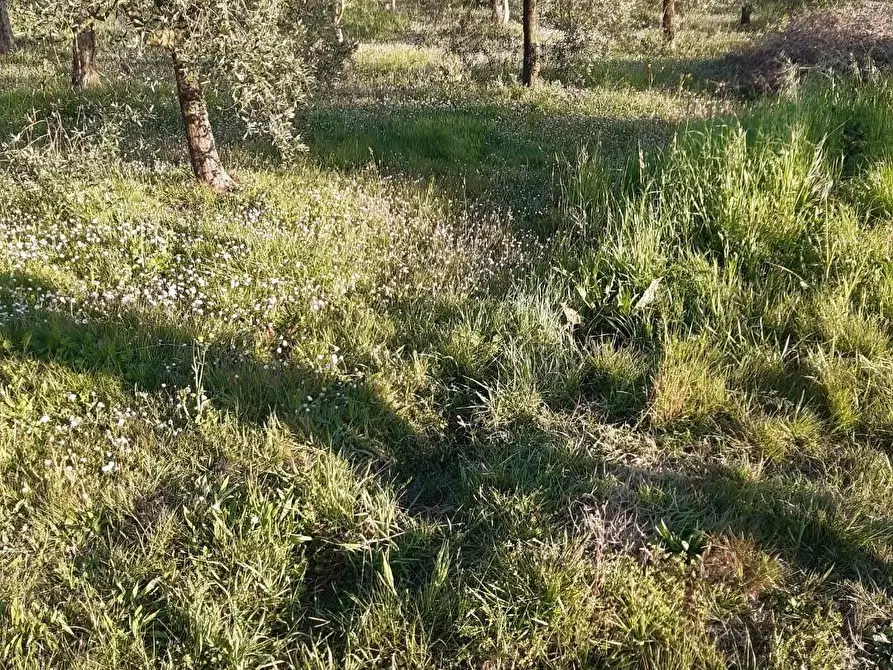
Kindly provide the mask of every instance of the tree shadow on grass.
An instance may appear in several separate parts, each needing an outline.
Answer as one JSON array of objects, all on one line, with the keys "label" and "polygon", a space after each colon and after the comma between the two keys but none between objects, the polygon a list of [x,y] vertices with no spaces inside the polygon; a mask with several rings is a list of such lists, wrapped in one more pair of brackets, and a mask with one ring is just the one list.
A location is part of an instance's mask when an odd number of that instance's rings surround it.
[{"label": "tree shadow on grass", "polygon": [[[682,539],[699,530],[715,536],[749,537],[760,549],[780,558],[797,570],[830,574],[836,579],[868,580],[885,588],[893,585],[893,566],[890,562],[888,548],[893,545],[893,520],[867,514],[858,504],[794,472],[773,472],[754,479],[729,465],[695,466],[670,462],[649,470],[617,463],[599,453],[600,444],[591,455],[572,448],[554,436],[534,429],[518,432],[519,440],[501,449],[495,445],[470,451],[467,471],[476,473],[468,488],[503,490],[519,498],[532,495],[538,502],[538,512],[573,526],[572,512],[585,500],[599,505],[610,501],[614,509],[627,511],[638,523],[639,541],[661,542],[654,530],[662,521]],[[535,520],[530,518],[514,532],[538,533]],[[510,521],[512,510],[507,507],[501,511],[508,526],[520,523],[521,518]],[[599,522],[610,526],[611,520],[602,516]],[[499,456],[491,461],[488,453]]]},{"label": "tree shadow on grass", "polygon": [[[263,426],[274,413],[301,435],[336,449],[347,448],[361,451],[369,435],[387,435],[378,448],[368,444],[369,451],[386,460],[390,457],[384,447],[388,442],[396,444],[415,439],[412,429],[383,402],[372,388],[363,384],[341,384],[321,371],[291,364],[266,363],[236,351],[226,342],[201,342],[185,329],[173,323],[152,324],[135,312],[122,312],[118,318],[78,319],[62,312],[38,308],[18,301],[21,318],[6,319],[0,326],[11,355],[64,365],[78,372],[100,372],[119,379],[125,388],[137,387],[148,392],[158,392],[170,385],[189,385],[194,379],[192,369],[198,351],[205,364],[203,375],[205,390],[212,404],[221,411],[231,413],[240,420]],[[39,287],[44,294],[55,292],[52,287],[31,276],[0,275],[0,287],[17,286]],[[335,405],[307,408],[307,396],[317,398],[335,384],[345,400]]]},{"label": "tree shadow on grass", "polygon": [[[464,570],[485,569],[505,542],[552,539],[561,521],[572,526],[568,513],[581,499],[618,500],[632,509],[645,529],[641,541],[655,540],[652,530],[661,520],[681,536],[691,529],[750,537],[761,548],[806,571],[827,571],[839,578],[872,579],[883,586],[891,582],[891,567],[878,548],[893,544],[893,525],[887,520],[870,519],[838,497],[795,478],[750,479],[726,466],[695,470],[673,465],[652,469],[634,469],[595,451],[590,453],[570,447],[568,437],[539,427],[535,421],[516,420],[501,429],[448,427],[441,444],[432,445],[366,383],[332,392],[332,380],[317,370],[301,367],[274,369],[259,360],[234,354],[224,341],[202,345],[208,361],[203,385],[214,408],[240,424],[265,425],[274,414],[289,430],[330,450],[348,454],[354,463],[371,465],[381,478],[409,483],[404,500],[409,513],[420,518],[445,519],[456,534]],[[170,323],[152,323],[134,312],[117,319],[84,319],[26,304],[20,316],[0,322],[0,333],[8,356],[62,366],[80,373],[102,373],[119,381],[123,391],[138,387],[152,394],[164,395],[162,384],[186,385],[192,381],[189,371],[197,344],[186,329]],[[299,546],[308,559],[302,596],[272,622],[269,635],[330,635],[336,645],[353,602],[378,583],[376,574],[370,575],[369,553],[352,554],[322,540]],[[123,515],[111,509],[99,513],[103,536],[113,538],[108,551],[152,524],[160,509],[182,510],[188,482],[173,474],[142,494],[134,515]],[[413,594],[429,583],[443,538],[413,530],[376,550],[372,565],[388,552],[396,584]],[[91,584],[99,593],[113,593],[119,578],[114,564],[86,551],[80,555]],[[188,638],[189,623],[176,605],[154,596],[140,606],[160,613],[159,626]],[[196,467],[217,480],[238,476],[221,459],[220,445],[207,445],[211,460]],[[40,283],[29,276],[0,277],[0,287]],[[260,485],[272,491],[284,485],[275,473],[263,473]],[[214,544],[212,529],[198,528],[189,542]],[[457,634],[452,624],[425,622],[444,626],[444,639]],[[307,396],[327,398],[307,411]],[[154,638],[147,644],[158,650],[166,645]],[[245,510],[224,508],[224,514],[239,515]],[[171,362],[178,362],[175,374],[167,370]]]},{"label": "tree shadow on grass", "polygon": [[[427,442],[369,385],[362,382],[346,383],[320,370],[294,364],[277,366],[234,351],[225,341],[200,342],[185,328],[170,322],[154,322],[135,312],[125,312],[117,317],[86,318],[40,307],[7,287],[28,286],[40,290],[24,295],[53,294],[55,288],[34,277],[16,274],[0,276],[0,314],[11,315],[0,319],[0,353],[7,358],[35,361],[42,365],[61,366],[81,374],[98,374],[115,379],[124,393],[144,392],[165,402],[176,398],[177,389],[203,390],[215,412],[238,425],[267,427],[273,418],[307,445],[345,457],[360,476],[377,476],[385,487],[396,481],[397,489],[411,474],[400,460],[402,454],[426,452]],[[140,492],[131,513],[105,507],[94,514],[97,539],[75,556],[75,571],[83,576],[101,593],[108,588],[111,598],[124,574],[117,574],[112,554],[152,528],[162,510],[179,517],[187,513],[196,477],[208,477],[213,484],[230,481],[227,507],[221,512],[237,519],[248,507],[247,493],[240,493],[242,481],[253,475],[228,461],[224,444],[207,444],[197,437],[198,442],[185,448],[194,449],[195,467],[167,473],[153,489]],[[340,550],[336,537],[313,538],[294,546],[306,559],[302,607],[337,613],[370,585],[368,553],[401,555],[417,574],[419,564],[431,569],[440,541],[425,534],[408,533],[361,551]],[[213,546],[216,541],[214,529],[196,525],[192,544]],[[287,484],[276,472],[260,473],[262,486],[274,491]],[[197,359],[203,361],[201,388],[196,383],[193,367]],[[184,636],[190,628],[185,622],[158,623],[177,627]],[[154,603],[169,616],[178,617],[161,603]],[[304,620],[294,619],[294,626],[311,626]],[[178,443],[189,445],[185,435],[174,439]]]},{"label": "tree shadow on grass", "polygon": [[320,107],[311,116],[307,139],[312,155],[325,166],[343,170],[357,170],[372,164],[387,174],[417,180],[432,180],[445,192],[473,199],[485,197],[507,203],[521,211],[544,211],[553,202],[554,172],[561,156],[572,161],[581,148],[598,146],[605,159],[624,164],[643,145],[659,145],[672,137],[677,125],[664,120],[637,118],[622,119],[605,116],[572,115],[525,106],[468,102],[442,107],[393,105],[343,106]]},{"label": "tree shadow on grass", "polygon": [[[735,85],[737,74],[735,67],[723,56],[712,58],[684,58],[659,55],[653,58],[615,58],[598,61],[578,74],[570,74],[577,84],[585,88],[629,89],[640,92],[658,91],[670,94],[683,93],[706,93],[714,96],[731,97],[740,93]],[[560,71],[546,69],[545,77],[560,80],[569,76]]]}]

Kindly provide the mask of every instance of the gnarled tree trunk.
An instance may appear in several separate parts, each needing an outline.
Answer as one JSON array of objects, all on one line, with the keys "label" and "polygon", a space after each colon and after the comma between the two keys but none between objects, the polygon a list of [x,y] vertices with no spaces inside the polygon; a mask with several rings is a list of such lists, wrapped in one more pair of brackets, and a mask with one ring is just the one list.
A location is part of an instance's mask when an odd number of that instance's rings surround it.
[{"label": "gnarled tree trunk", "polygon": [[675,17],[675,0],[663,0],[662,5],[662,30],[666,42],[670,44],[674,42],[676,34]]},{"label": "gnarled tree trunk", "polygon": [[73,30],[72,53],[71,84],[72,89],[79,91],[96,86],[99,82],[99,74],[95,64],[95,33],[92,23],[76,25]]},{"label": "gnarled tree trunk", "polygon": [[177,53],[173,51],[172,55],[176,79],[178,98],[185,130],[190,162],[193,171],[198,181],[211,187],[220,193],[235,187],[235,183],[223,167],[218,154],[200,82],[195,74],[190,72],[186,64],[181,61]]},{"label": "gnarled tree trunk", "polygon": [[7,0],[0,0],[0,54],[7,54],[13,51],[15,46],[13,33],[7,7]]},{"label": "gnarled tree trunk", "polygon": [[740,26],[743,27],[749,27],[751,24],[751,16],[753,8],[751,4],[746,3],[742,5],[741,11]]},{"label": "gnarled tree trunk", "polygon": [[523,7],[523,22],[524,44],[523,67],[521,80],[524,85],[530,87],[535,86],[539,75],[540,63],[540,52],[538,31],[537,0],[524,0]]}]

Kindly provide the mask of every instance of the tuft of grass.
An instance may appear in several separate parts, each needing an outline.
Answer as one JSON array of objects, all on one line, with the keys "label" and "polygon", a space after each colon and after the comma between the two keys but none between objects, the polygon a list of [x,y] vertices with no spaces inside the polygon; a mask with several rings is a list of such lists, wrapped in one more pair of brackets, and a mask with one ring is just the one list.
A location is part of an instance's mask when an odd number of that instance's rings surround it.
[{"label": "tuft of grass", "polygon": [[697,425],[713,417],[724,409],[728,402],[727,384],[720,363],[720,354],[706,340],[670,340],[666,345],[654,381],[649,413],[650,422],[656,427],[663,427],[678,423],[691,423]]}]

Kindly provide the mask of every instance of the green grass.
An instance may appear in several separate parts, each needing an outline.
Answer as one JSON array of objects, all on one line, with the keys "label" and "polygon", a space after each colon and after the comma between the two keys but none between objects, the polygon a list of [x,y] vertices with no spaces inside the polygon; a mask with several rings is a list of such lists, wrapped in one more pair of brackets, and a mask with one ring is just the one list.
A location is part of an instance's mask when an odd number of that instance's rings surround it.
[{"label": "green grass", "polygon": [[[550,83],[531,93],[505,80],[487,80],[445,39],[420,49],[398,39],[416,23],[378,27],[358,13],[369,29],[343,83],[324,94],[305,117],[308,154],[287,167],[263,144],[246,144],[225,110],[215,110],[219,139],[241,189],[222,198],[191,185],[169,89],[130,85],[109,57],[104,88],[78,99],[54,84],[48,58],[35,47],[0,65],[0,125],[7,136],[35,118],[41,122],[0,156],[0,578],[0,666],[12,668],[792,668],[890,667],[893,562],[893,410],[893,84],[885,79],[808,81],[786,98],[741,103],[715,87],[671,83],[692,62],[713,60],[738,40],[725,16],[690,18],[662,81],[610,66],[577,90]],[[644,54],[631,50],[625,62],[643,64]]]}]

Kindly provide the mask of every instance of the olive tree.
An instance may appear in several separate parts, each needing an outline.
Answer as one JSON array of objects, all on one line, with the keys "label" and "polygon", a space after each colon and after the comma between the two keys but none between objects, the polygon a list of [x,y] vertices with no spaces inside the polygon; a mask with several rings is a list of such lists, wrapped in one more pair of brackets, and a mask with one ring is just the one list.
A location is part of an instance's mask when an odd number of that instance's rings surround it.
[{"label": "olive tree", "polygon": [[0,54],[7,54],[13,51],[14,47],[14,38],[11,24],[8,12],[7,4],[7,0],[0,0]]},{"label": "olive tree", "polygon": [[667,43],[672,45],[675,41],[676,31],[675,18],[676,20],[676,11],[675,0],[662,0],[661,25],[664,38]]},{"label": "olive tree", "polygon": [[523,25],[523,67],[521,77],[522,84],[529,87],[535,86],[539,75],[540,63],[539,29],[538,16],[538,5],[537,0],[524,0],[522,21]]},{"label": "olive tree", "polygon": [[96,63],[96,26],[114,15],[117,4],[116,0],[44,0],[34,5],[37,9],[37,17],[46,36],[70,40],[71,52],[70,85],[77,92],[99,85],[100,79]]},{"label": "olive tree", "polygon": [[104,20],[113,13],[115,5],[113,0],[107,0],[103,2],[80,2],[76,0],[69,0],[70,7],[72,47],[71,86],[73,90],[82,90],[96,86],[99,82],[99,72],[95,64],[96,44],[95,24]]},{"label": "olive tree", "polygon": [[289,154],[300,147],[293,123],[296,112],[312,93],[316,85],[336,72],[350,48],[341,41],[333,18],[338,16],[337,0],[124,0],[123,8],[127,23],[147,45],[167,52],[174,77],[191,167],[198,181],[221,192],[235,185],[220,159],[209,116],[205,92],[210,89],[221,97],[228,96],[237,114],[245,123],[247,134],[266,133],[282,153]]},{"label": "olive tree", "polygon": [[493,23],[503,25],[507,25],[510,21],[511,18],[509,0],[492,0],[491,5],[491,15]]}]

